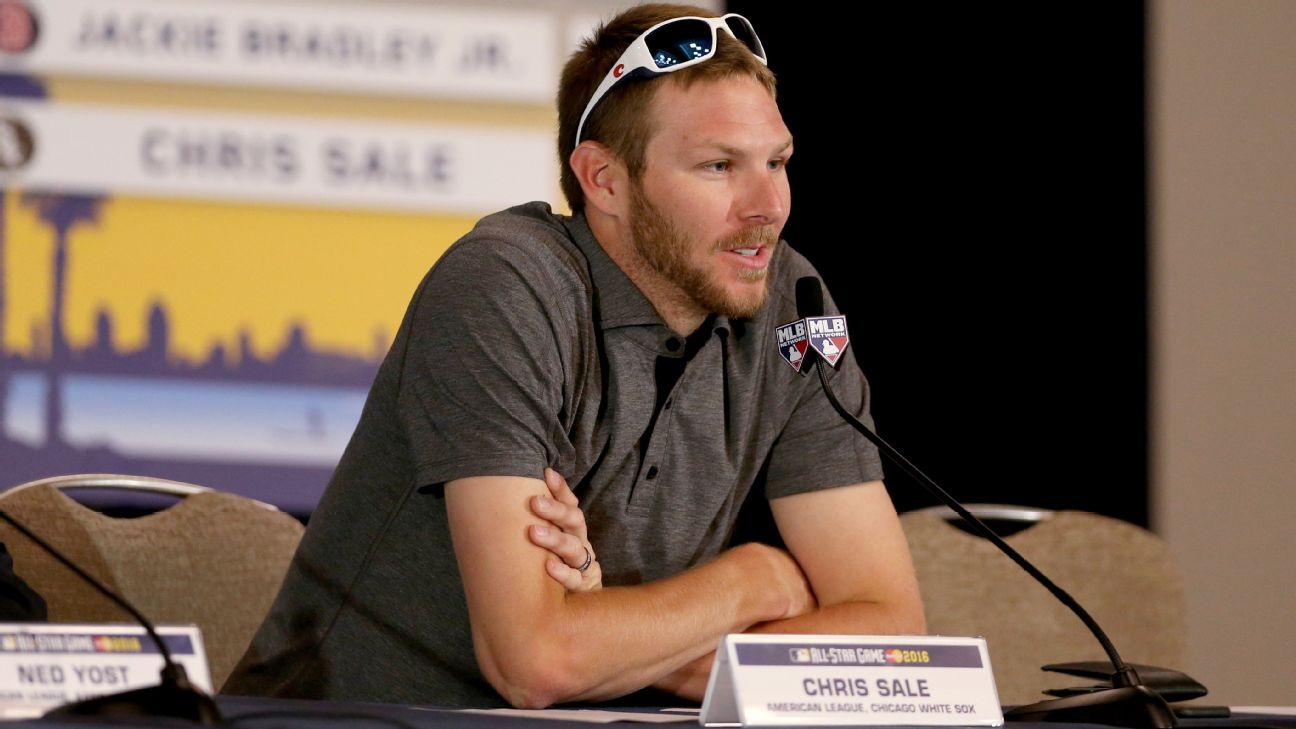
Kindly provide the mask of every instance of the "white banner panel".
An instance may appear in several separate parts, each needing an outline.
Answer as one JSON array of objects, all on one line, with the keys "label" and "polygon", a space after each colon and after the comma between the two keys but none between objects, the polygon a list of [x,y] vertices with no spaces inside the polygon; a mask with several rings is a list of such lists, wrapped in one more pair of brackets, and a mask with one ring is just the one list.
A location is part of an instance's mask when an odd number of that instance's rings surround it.
[{"label": "white banner panel", "polygon": [[508,9],[325,2],[237,2],[229,0],[14,0],[0,14],[0,70],[41,74],[64,74],[311,89],[337,92],[389,94],[548,103],[557,87],[560,29],[551,14]]},{"label": "white banner panel", "polygon": [[0,99],[0,180],[5,185],[70,192],[138,194],[148,196],[429,212],[482,213],[533,200],[553,198],[558,172],[549,131],[452,126],[325,121],[309,118],[233,115]]}]

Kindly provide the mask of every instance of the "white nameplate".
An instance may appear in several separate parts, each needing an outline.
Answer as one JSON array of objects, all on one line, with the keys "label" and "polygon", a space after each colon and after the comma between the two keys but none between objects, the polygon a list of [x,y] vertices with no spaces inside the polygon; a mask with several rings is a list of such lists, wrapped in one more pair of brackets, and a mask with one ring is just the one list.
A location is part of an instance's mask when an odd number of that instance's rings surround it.
[{"label": "white nameplate", "polygon": [[0,98],[0,184],[36,190],[200,200],[435,213],[482,214],[526,200],[552,200],[559,173],[550,130],[469,124],[393,123],[272,115],[124,107],[101,104]]},{"label": "white nameplate", "polygon": [[916,636],[851,636],[730,634],[723,638],[717,650],[699,721],[706,726],[729,725],[919,725],[1000,726],[1004,723],[984,638]]},{"label": "white nameplate", "polygon": [[79,76],[161,80],[185,84],[214,84],[366,94],[393,94],[431,99],[449,97],[549,104],[556,89],[561,53],[557,10],[514,9],[503,4],[456,3],[460,7],[428,3],[344,3],[333,0],[261,0],[255,3],[224,0],[24,0],[5,7],[4,43],[0,43],[0,70],[46,76]]},{"label": "white nameplate", "polygon": [[[142,627],[117,624],[70,624],[0,623],[0,718],[39,716],[46,711],[66,703],[158,684],[163,661],[156,646]],[[193,686],[211,694],[212,689],[206,654],[199,629],[193,625],[156,627],[176,663],[182,664]]]}]

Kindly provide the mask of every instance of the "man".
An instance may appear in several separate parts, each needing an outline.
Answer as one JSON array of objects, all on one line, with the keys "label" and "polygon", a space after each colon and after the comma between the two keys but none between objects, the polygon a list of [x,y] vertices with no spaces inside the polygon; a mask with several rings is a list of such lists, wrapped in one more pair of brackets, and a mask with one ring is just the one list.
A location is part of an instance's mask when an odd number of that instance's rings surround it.
[{"label": "man", "polygon": [[[729,631],[921,633],[921,607],[904,538],[883,485],[876,452],[836,419],[812,379],[799,376],[778,356],[773,329],[795,317],[794,281],[814,270],[777,238],[791,205],[785,170],[793,142],[778,110],[759,41],[746,21],[682,6],[640,6],[611,21],[567,63],[559,93],[563,188],[575,215],[563,219],[536,203],[488,217],[444,255],[420,286],[371,392],[358,428],[311,523],[273,610],[225,691],[427,704],[537,706],[614,698],[649,686],[700,699],[718,638]],[[787,549],[730,542],[740,506],[753,488],[763,490]],[[842,400],[867,417],[866,385],[848,350],[834,379]]]}]

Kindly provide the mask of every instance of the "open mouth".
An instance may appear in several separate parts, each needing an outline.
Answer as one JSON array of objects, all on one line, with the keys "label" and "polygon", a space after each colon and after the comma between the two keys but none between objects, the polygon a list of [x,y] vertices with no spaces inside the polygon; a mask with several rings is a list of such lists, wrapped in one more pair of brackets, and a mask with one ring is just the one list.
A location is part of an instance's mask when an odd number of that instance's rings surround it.
[{"label": "open mouth", "polygon": [[771,254],[771,248],[765,244],[727,249],[721,251],[730,257],[729,260],[744,268],[762,268],[768,265]]}]

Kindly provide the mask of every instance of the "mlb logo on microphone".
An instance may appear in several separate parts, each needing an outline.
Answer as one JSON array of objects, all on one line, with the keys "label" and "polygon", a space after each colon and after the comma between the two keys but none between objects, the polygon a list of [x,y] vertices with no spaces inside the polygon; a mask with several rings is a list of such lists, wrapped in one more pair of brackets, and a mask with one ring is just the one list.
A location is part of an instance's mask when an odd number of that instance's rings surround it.
[{"label": "mlb logo on microphone", "polygon": [[849,338],[844,315],[805,318],[809,346],[819,353],[829,365],[835,366],[849,342]]},{"label": "mlb logo on microphone", "polygon": [[805,320],[797,320],[781,326],[776,329],[776,336],[780,355],[793,367],[795,371],[800,372],[805,353],[809,345],[806,335]]}]

